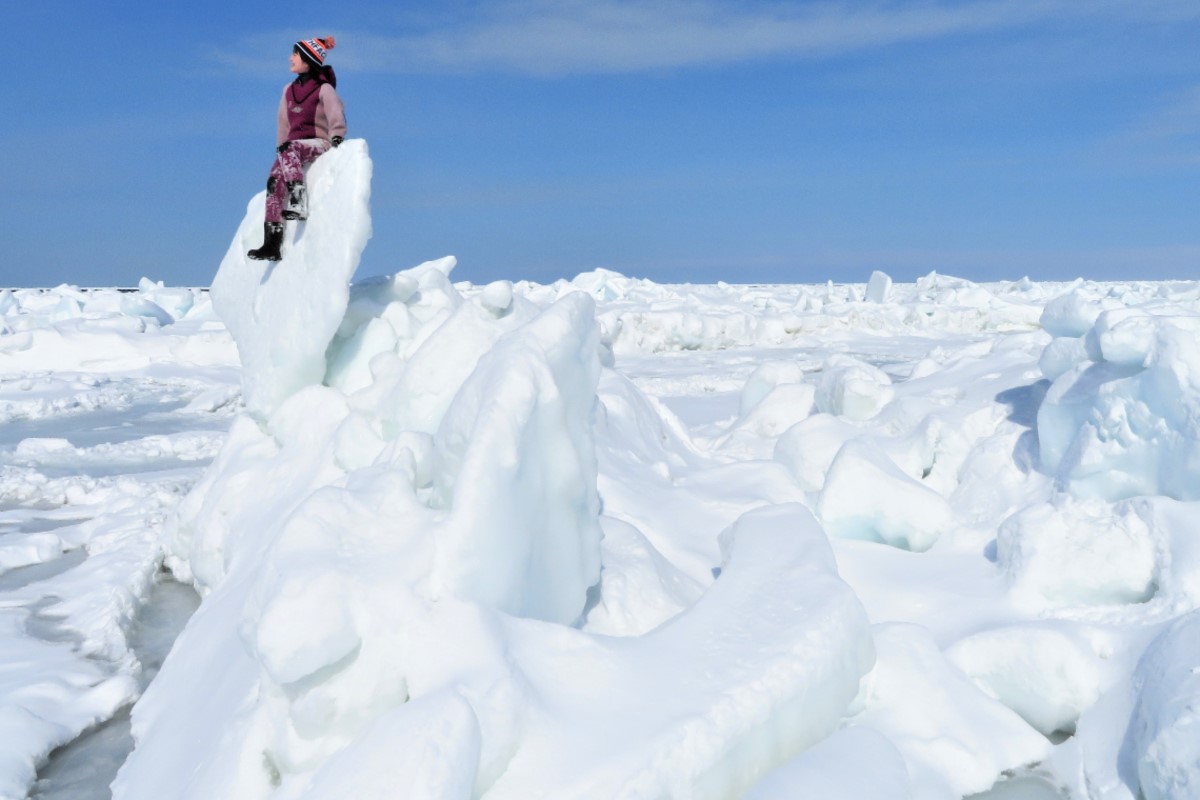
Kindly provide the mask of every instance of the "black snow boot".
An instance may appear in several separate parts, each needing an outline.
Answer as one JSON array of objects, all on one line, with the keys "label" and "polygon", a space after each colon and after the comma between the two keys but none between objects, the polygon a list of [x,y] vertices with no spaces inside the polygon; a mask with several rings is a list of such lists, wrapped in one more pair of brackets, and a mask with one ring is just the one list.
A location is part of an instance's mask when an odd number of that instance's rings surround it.
[{"label": "black snow boot", "polygon": [[249,250],[247,254],[249,258],[257,260],[279,261],[282,257],[281,248],[283,242],[285,222],[264,222],[264,242],[261,247]]},{"label": "black snow boot", "polygon": [[282,216],[288,220],[307,220],[307,195],[305,181],[292,181],[287,184],[287,197]]}]

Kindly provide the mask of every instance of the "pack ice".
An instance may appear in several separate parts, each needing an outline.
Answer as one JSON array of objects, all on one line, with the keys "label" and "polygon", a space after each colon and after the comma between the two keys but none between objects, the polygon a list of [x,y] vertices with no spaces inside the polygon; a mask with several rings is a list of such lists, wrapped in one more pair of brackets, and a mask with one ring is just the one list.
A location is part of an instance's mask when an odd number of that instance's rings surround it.
[{"label": "pack ice", "polygon": [[837,573],[830,546],[803,504],[763,505],[761,497],[741,498],[710,537],[714,560],[696,577],[664,555],[632,523],[602,514],[597,472],[601,458],[626,457],[627,446],[604,431],[646,430],[645,447],[663,451],[659,417],[632,386],[605,372],[611,360],[588,293],[570,292],[543,307],[515,294],[507,282],[464,295],[449,281],[452,257],[346,289],[365,239],[369,162],[362,144],[348,142],[313,165],[312,220],[275,268],[252,265],[241,254],[258,221],[255,198],[213,286],[213,298],[242,354],[245,410],[209,471],[168,526],[166,545],[171,569],[200,587],[205,600],[133,715],[136,748],[113,785],[115,797],[610,797],[729,796],[836,728],[874,657],[865,612]]},{"label": "pack ice", "polygon": [[[132,705],[132,748],[111,788],[117,798],[541,797],[716,798],[720,797],[1193,799],[1198,781],[1196,658],[1200,608],[1200,389],[1196,359],[1200,295],[1196,282],[974,282],[933,273],[906,284],[877,272],[866,285],[664,285],[600,270],[546,285],[452,283],[453,257],[350,285],[367,234],[370,164],[364,143],[348,142],[313,165],[313,219],[293,231],[280,264],[248,263],[241,254],[257,242],[261,198],[255,198],[216,280],[210,295],[144,281],[137,291],[0,291],[0,366],[0,612],[0,729],[0,796],[87,797],[53,780],[65,758],[51,750]],[[156,677],[131,644],[163,562],[204,596]]]}]

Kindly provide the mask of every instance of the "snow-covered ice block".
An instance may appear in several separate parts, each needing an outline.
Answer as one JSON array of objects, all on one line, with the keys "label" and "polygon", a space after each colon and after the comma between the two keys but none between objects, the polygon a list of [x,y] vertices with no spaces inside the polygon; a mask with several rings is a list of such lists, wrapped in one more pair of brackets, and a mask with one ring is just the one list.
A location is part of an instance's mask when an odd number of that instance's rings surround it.
[{"label": "snow-covered ice block", "polygon": [[174,322],[174,317],[163,308],[152,300],[139,294],[122,296],[120,307],[121,313],[127,316],[149,318],[159,325],[168,325]]},{"label": "snow-covered ice block", "polygon": [[962,638],[947,650],[948,658],[990,695],[1017,713],[1038,731],[1048,736],[1057,733],[1074,733],[1078,717],[1100,697],[1102,675],[1098,656],[1089,643],[1065,630],[1043,624],[1039,625],[1013,625],[984,631]]},{"label": "snow-covered ice block", "polygon": [[[1200,327],[1195,317],[1136,314],[1127,311],[1101,314],[1087,336],[1088,359],[1058,374],[1037,413],[1039,458],[1044,469],[1055,476],[1061,488],[1075,494],[1115,500],[1141,495],[1164,495],[1180,500],[1200,499],[1200,381],[1200,350],[1195,346]],[[1056,373],[1064,360],[1055,354],[1049,374]]]},{"label": "snow-covered ice block", "polygon": [[734,422],[726,434],[719,438],[714,446],[724,451],[732,451],[758,458],[770,458],[776,446],[775,440],[782,434],[811,415],[814,408],[815,388],[809,383],[785,383],[775,387],[746,414]]},{"label": "snow-covered ice block", "polygon": [[1159,565],[1158,546],[1150,528],[1134,506],[1126,503],[1115,507],[1103,501],[1074,499],[1069,496],[1057,496],[1053,501],[1028,506],[1004,522],[997,535],[997,559],[1014,588],[1021,594],[1033,594],[1029,601],[1040,605],[1046,601],[1059,605],[1081,605],[1137,603],[1148,601],[1156,590]]},{"label": "snow-covered ice block", "polygon": [[751,511],[721,536],[728,556],[719,579],[692,608],[644,636],[632,639],[586,638],[574,633],[537,639],[516,630],[512,650],[542,707],[554,712],[530,717],[524,738],[504,773],[485,795],[496,800],[532,797],[735,797],[768,771],[834,731],[874,658],[865,613],[852,591],[836,576],[836,566],[827,541],[806,508],[789,504]]},{"label": "snow-covered ice block", "polygon": [[1090,357],[1097,361],[1103,361],[1120,366],[1139,368],[1147,366],[1148,360],[1154,352],[1160,323],[1156,317],[1131,309],[1108,310],[1099,315],[1095,323],[1085,336],[1085,347]]},{"label": "snow-covered ice block", "polygon": [[864,433],[861,428],[839,417],[826,413],[819,413],[808,417],[789,428],[776,442],[773,458],[788,467],[802,488],[809,492],[821,490],[834,459],[847,441]]},{"label": "snow-covered ice block", "polygon": [[1148,800],[1192,800],[1200,787],[1200,673],[1197,669],[1197,655],[1200,651],[1200,612],[1193,612],[1176,621],[1153,641],[1138,665],[1134,678],[1138,692],[1136,704],[1129,728],[1127,741],[1136,760],[1136,767],[1142,795]]},{"label": "snow-covered ice block", "polygon": [[1044,349],[1037,365],[1045,377],[1051,381],[1055,380],[1065,373],[1083,363],[1090,361],[1086,343],[1082,337],[1060,337],[1052,340]]},{"label": "snow-covered ice block", "polygon": [[743,800],[779,800],[783,798],[833,800],[915,800],[904,760],[894,746],[876,730],[864,727],[850,727],[839,731],[765,776],[743,796]]},{"label": "snow-covered ice block", "polygon": [[471,598],[513,614],[564,623],[576,622],[582,613],[588,588],[598,581],[600,569],[599,497],[596,488],[596,456],[591,427],[600,369],[598,339],[591,298],[578,291],[563,298],[523,327],[503,338],[482,358],[454,398],[435,435],[438,465],[433,488],[436,504],[451,511],[441,531],[430,581],[433,591]]},{"label": "snow-covered ice block", "polygon": [[795,384],[802,383],[805,377],[802,365],[795,361],[768,361],[757,366],[747,379],[740,394],[738,414],[743,417],[750,413],[773,389],[782,384]]},{"label": "snow-covered ice block", "polygon": [[1083,292],[1076,289],[1053,299],[1045,305],[1039,322],[1047,332],[1056,337],[1080,337],[1087,333],[1103,310],[1116,305],[1110,302],[1106,303],[1090,298]]},{"label": "snow-covered ice block", "polygon": [[868,302],[877,303],[885,303],[889,301],[892,287],[892,280],[890,276],[883,272],[877,270],[872,272],[866,287],[864,299]]},{"label": "snow-covered ice block", "polygon": [[1051,743],[1008,708],[983,692],[945,658],[925,628],[906,624],[874,625],[873,630],[878,665],[865,679],[857,704],[863,710],[851,719],[853,724],[875,729],[890,741],[905,759],[912,782],[914,798],[958,798],[989,789],[1003,772],[1043,760],[1051,751]]},{"label": "snow-covered ice block", "polygon": [[[330,349],[331,365],[328,382],[356,392],[351,404],[368,415],[388,438],[403,430],[434,434],[458,392],[482,358],[502,336],[535,318],[542,309],[523,300],[515,301],[508,312],[499,317],[476,302],[465,302],[447,279],[454,262],[451,258],[427,263],[400,274],[387,283],[374,282],[360,290],[356,285],[347,319]],[[374,308],[377,317],[365,317]],[[373,346],[366,341],[368,336],[375,340]],[[383,348],[395,337],[390,349]]]},{"label": "snow-covered ice block", "polygon": [[592,633],[621,636],[643,635],[689,607],[703,594],[702,586],[668,561],[633,525],[610,517],[601,517],[604,534],[601,544],[603,566],[596,604],[588,613],[584,630]]},{"label": "snow-covered ice block", "polygon": [[349,140],[315,160],[307,172],[310,212],[307,223],[288,222],[282,262],[253,261],[245,253],[261,243],[265,193],[255,195],[210,287],[213,304],[237,344],[243,367],[243,396],[248,412],[263,421],[288,397],[303,386],[321,383],[326,371],[326,351],[342,321],[348,300],[349,284],[371,232],[369,205],[372,164],[364,140]]},{"label": "snow-covered ice block", "polygon": [[918,552],[927,550],[953,526],[954,515],[949,503],[939,494],[903,472],[888,456],[867,440],[853,439],[845,443],[832,463],[817,502],[818,515],[829,535],[845,538],[871,540]]},{"label": "snow-covered ice block", "polygon": [[332,756],[309,778],[289,783],[271,796],[276,800],[324,800],[328,798],[408,798],[427,800],[469,800],[474,796],[475,773],[481,756],[481,735],[478,721],[469,702],[456,692],[447,691],[411,702],[383,714],[365,729],[357,744]]},{"label": "snow-covered ice block", "polygon": [[878,368],[850,356],[836,355],[826,360],[823,365],[816,392],[816,407],[818,411],[845,417],[850,420],[863,421],[874,418],[894,397],[894,390],[889,376]]}]

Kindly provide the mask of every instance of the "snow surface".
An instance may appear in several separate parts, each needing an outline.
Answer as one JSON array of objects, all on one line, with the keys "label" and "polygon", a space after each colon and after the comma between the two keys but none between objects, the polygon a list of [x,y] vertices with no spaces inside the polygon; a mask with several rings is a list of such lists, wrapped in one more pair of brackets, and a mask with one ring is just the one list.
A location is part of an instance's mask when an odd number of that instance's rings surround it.
[{"label": "snow surface", "polygon": [[[275,266],[245,261],[261,213],[253,201],[210,293],[143,282],[135,292],[70,288],[0,291],[0,638],[0,797],[109,797],[128,798],[572,798],[1194,798],[1200,782],[1200,621],[1200,284],[976,283],[932,273],[910,285],[876,273],[867,284],[664,286],[599,270],[550,285],[453,283],[453,257],[348,285],[368,233],[369,160],[363,142],[348,142],[312,167],[313,217]],[[203,600],[172,602],[165,568]]]}]

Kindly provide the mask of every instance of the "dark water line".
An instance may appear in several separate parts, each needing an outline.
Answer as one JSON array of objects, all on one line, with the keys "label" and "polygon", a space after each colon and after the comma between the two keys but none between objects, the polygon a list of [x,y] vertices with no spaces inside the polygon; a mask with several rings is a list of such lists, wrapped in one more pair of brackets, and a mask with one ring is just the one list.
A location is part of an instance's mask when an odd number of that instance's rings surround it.
[{"label": "dark water line", "polygon": [[[52,752],[47,762],[39,771],[37,779],[28,800],[111,800],[110,786],[118,771],[135,747],[131,732],[130,707],[125,707],[113,717]],[[141,679],[143,691],[158,673],[175,640],[199,605],[200,597],[191,587],[160,576],[133,622],[129,634],[130,647],[143,667]]]}]

